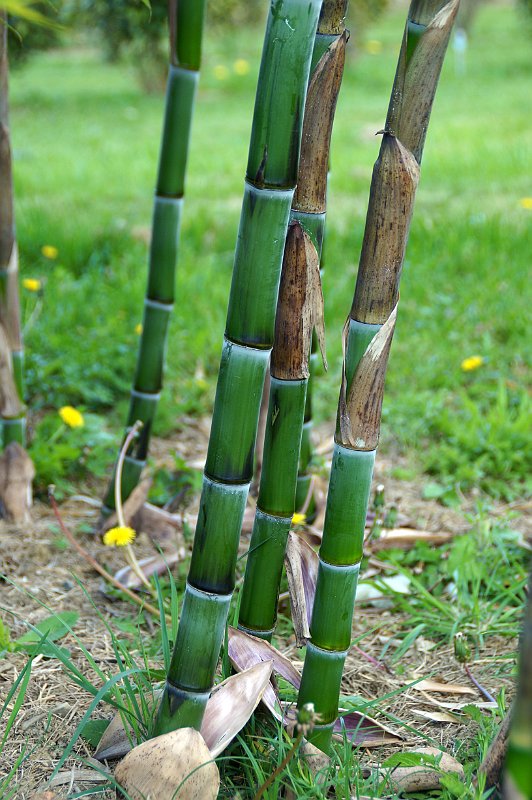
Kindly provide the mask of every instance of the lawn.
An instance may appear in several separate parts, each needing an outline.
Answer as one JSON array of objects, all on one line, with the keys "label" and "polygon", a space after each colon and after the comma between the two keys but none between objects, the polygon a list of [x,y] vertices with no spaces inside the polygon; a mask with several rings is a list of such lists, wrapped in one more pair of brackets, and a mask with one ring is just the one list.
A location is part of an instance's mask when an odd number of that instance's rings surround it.
[{"label": "lawn", "polygon": [[[517,641],[524,602],[530,543],[526,511],[530,476],[529,314],[532,213],[529,32],[512,4],[496,3],[481,7],[463,64],[450,47],[429,128],[402,282],[399,316],[388,373],[375,481],[384,485],[371,502],[376,515],[365,551],[361,584],[368,596],[359,598],[342,692],[342,707],[372,716],[394,733],[383,751],[337,743],[333,758],[334,796],[404,798],[375,772],[376,765],[393,768],[404,749],[427,744],[445,749],[465,767],[461,777],[444,776],[439,788],[405,795],[414,798],[485,800],[492,796],[473,780],[514,693]],[[140,91],[133,64],[108,64],[87,37],[68,48],[37,55],[11,75],[11,131],[14,149],[17,229],[23,277],[41,280],[40,292],[23,290],[27,373],[26,387],[39,498],[52,481],[62,502],[61,514],[79,543],[112,574],[124,565],[121,555],[93,535],[100,499],[122,435],[139,339],[154,185],[164,98]],[[175,629],[132,604],[79,557],[44,501],[38,503],[24,536],[0,522],[0,756],[14,774],[0,775],[0,794],[27,800],[57,771],[54,797],[114,796],[107,772],[99,783],[82,775],[114,707],[132,702],[131,682],[118,683],[118,672],[132,669],[142,691],[163,678]],[[168,345],[166,377],[157,420],[151,465],[155,476],[150,498],[163,504],[178,496],[191,516],[195,513],[219,362],[263,31],[240,30],[207,35],[195,115],[182,227],[175,308]],[[329,372],[316,380],[317,484],[325,490],[341,371],[343,325],[351,305],[373,164],[376,159],[406,11],[399,3],[351,46],[334,129],[323,281]],[[251,799],[291,748],[291,741],[260,712],[220,760],[222,797]],[[153,584],[154,601],[175,612],[183,593],[191,540],[188,524],[157,540],[181,553],[174,573]],[[264,796],[274,800],[288,787],[301,799],[327,796],[299,758],[293,758]],[[296,645],[286,601],[281,607],[275,644],[301,668],[304,651]],[[86,422],[82,430],[61,430],[57,410],[66,404],[80,409]],[[382,528],[416,531],[417,541],[390,547]],[[139,557],[153,556],[153,546],[144,532],[134,544]],[[455,656],[456,634],[470,652],[465,659]],[[250,539],[243,536],[238,567],[240,577]],[[55,615],[50,639],[42,641],[48,615]],[[294,699],[293,688],[280,682],[284,698]]]},{"label": "lawn", "polygon": [[[522,493],[527,468],[525,458],[528,400],[525,388],[528,346],[525,327],[530,298],[528,267],[531,242],[531,211],[524,199],[530,196],[531,135],[526,101],[529,88],[529,41],[514,7],[496,5],[481,9],[467,55],[467,71],[461,74],[451,50],[441,80],[429,133],[403,277],[400,312],[388,377],[384,414],[383,449],[394,448],[410,456],[411,473],[432,472],[448,497],[457,483],[464,491],[476,486],[509,500]],[[28,400],[33,410],[52,409],[68,402],[105,415],[118,441],[136,354],[146,272],[147,244],[163,102],[162,95],[144,95],[137,87],[132,67],[102,63],[96,51],[81,47],[39,56],[12,77],[12,129],[15,157],[18,232],[23,275],[44,280],[42,308],[27,332]],[[240,205],[261,38],[261,33],[207,38],[193,134],[179,262],[176,309],[169,340],[166,385],[158,421],[158,433],[175,436],[183,414],[204,415],[212,408]],[[372,168],[380,144],[375,134],[383,125],[403,17],[397,10],[365,35],[383,45],[377,56],[363,49],[351,54],[338,107],[334,136],[324,283],[330,371],[318,384],[317,419],[329,423],[334,419],[341,366],[341,331],[353,291]],[[462,360],[480,354],[484,363],[474,373],[461,371]],[[236,57],[249,60],[250,72],[242,77],[231,70]],[[40,248],[48,243],[59,249],[57,260],[44,259]],[[219,66],[226,66],[227,78],[218,80]],[[36,298],[25,297],[28,316]]]}]

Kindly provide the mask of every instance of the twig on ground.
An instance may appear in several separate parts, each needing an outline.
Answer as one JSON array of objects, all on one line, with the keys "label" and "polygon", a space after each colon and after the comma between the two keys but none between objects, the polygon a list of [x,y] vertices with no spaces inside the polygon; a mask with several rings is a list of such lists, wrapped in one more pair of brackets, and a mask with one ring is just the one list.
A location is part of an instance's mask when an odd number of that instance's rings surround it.
[{"label": "twig on ground", "polygon": [[356,651],[377,668],[382,669],[388,672],[389,674],[393,674],[389,667],[383,662],[377,659],[356,645],[353,645],[352,649]]},{"label": "twig on ground", "polygon": [[467,664],[464,664],[464,668],[467,675],[471,681],[487,701],[491,702],[496,703],[496,699],[490,694],[488,690],[483,687],[477,680],[471,672],[471,671]]}]

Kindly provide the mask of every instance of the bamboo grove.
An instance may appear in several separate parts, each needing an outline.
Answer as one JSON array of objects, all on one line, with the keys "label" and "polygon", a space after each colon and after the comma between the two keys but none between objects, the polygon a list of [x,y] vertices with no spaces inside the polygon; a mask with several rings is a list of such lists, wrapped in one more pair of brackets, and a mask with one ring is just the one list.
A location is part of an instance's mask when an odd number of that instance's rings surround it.
[{"label": "bamboo grove", "polygon": [[[151,735],[158,735],[183,727],[200,727],[214,681],[231,602],[242,522],[254,469],[254,453],[263,388],[268,365],[271,373],[262,467],[256,513],[239,604],[240,631],[269,641],[275,628],[279,589],[291,519],[304,494],[310,500],[310,408],[307,396],[311,342],[318,343],[325,361],[320,259],[324,233],[330,140],[345,58],[347,0],[281,0],[270,5],[261,61],[220,367],[191,562],[172,659]],[[328,752],[338,708],[343,665],[350,645],[353,611],[371,483],[379,434],[386,368],[396,321],[400,279],[430,112],[459,0],[412,0],[408,16],[380,150],[373,174],[366,225],[352,307],[344,331],[344,364],[333,455],[314,603],[297,707],[313,703],[319,719],[311,741]],[[124,499],[136,485],[143,467],[162,379],[166,332],[174,297],[175,265],[192,110],[200,58],[204,3],[170,2],[171,62],[154,212],[144,324],[127,427],[143,422],[142,434],[128,449],[121,489]],[[111,487],[104,505],[113,506]]]},{"label": "bamboo grove", "polygon": [[[326,368],[320,263],[325,227],[330,146],[347,45],[347,0],[274,0],[269,7],[259,75],[213,415],[191,559],[172,658],[151,733],[155,737],[182,727],[200,728],[214,683],[234,589],[242,522],[254,473],[254,457],[262,394],[268,368],[270,380],[262,465],[254,522],[237,610],[239,631],[270,642],[274,632],[287,541],[295,511],[311,502],[311,422],[309,377],[315,374],[319,348]],[[398,313],[399,287],[431,110],[459,0],[411,0],[378,156],[373,170],[365,228],[352,303],[343,332],[344,357],[333,452],[312,614],[297,705],[300,710],[312,702],[319,720],[310,741],[328,753],[337,716],[344,662],[351,643],[353,614],[373,472],[379,438],[386,372]],[[154,203],[142,332],[131,393],[119,494],[124,501],[134,489],[145,465],[163,378],[167,331],[175,299],[176,268],[191,126],[200,68],[206,0],[169,0],[170,61]],[[0,405],[4,442],[24,440],[25,418],[22,385],[22,345],[8,117],[6,24],[2,24],[0,39]],[[515,783],[522,781],[521,751],[525,727],[517,709],[508,769]],[[116,507],[114,478],[102,503],[107,515]],[[529,630],[523,647],[530,649]]]}]

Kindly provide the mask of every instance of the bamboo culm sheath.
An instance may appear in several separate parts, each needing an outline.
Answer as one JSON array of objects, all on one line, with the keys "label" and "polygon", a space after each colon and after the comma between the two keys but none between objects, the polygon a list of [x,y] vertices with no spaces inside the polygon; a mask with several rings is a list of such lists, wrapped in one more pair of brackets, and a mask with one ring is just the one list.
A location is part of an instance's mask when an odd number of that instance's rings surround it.
[{"label": "bamboo culm sheath", "polygon": [[310,81],[307,94],[297,186],[290,215],[290,227],[286,242],[270,371],[271,377],[260,486],[239,609],[239,628],[255,636],[271,640],[276,620],[278,599],[287,539],[296,505],[296,495],[309,373],[309,352],[315,321],[322,328],[323,308],[319,271],[319,264],[325,219],[328,158],[334,113],[344,65],[346,37],[344,30],[345,2],[342,16],[332,24],[329,13],[332,6],[338,12],[338,0],[324,0],[314,44]]},{"label": "bamboo culm sheath", "polygon": [[413,0],[410,6],[379,157],[374,168],[363,243],[352,309],[344,334],[344,366],[326,511],[315,599],[310,627],[311,639],[307,649],[297,706],[313,701],[321,720],[311,736],[312,742],[326,752],[330,746],[333,726],[338,713],[338,701],[344,661],[350,645],[353,607],[363,542],[364,528],[379,430],[386,369],[396,318],[400,275],[405,252],[426,131],[443,60],[459,0]]},{"label": "bamboo culm sheath", "polygon": [[320,8],[320,0],[281,0],[270,6],[257,90],[242,209],[236,249],[223,348],[199,512],[182,616],[163,698],[154,725],[154,736],[183,726],[199,727],[213,681],[235,579],[234,572],[243,514],[252,475],[255,439],[264,378],[273,341],[276,305],[285,237],[297,174],[302,123],[313,42]]},{"label": "bamboo culm sheath", "polygon": [[[164,121],[153,212],[147,287],[140,342],[125,435],[138,419],[144,424],[140,434],[129,447],[124,464],[121,483],[122,499],[126,499],[137,484],[146,460],[157,407],[162,387],[168,326],[173,308],[179,236],[191,126],[199,74],[205,6],[205,0],[169,0],[170,61],[167,83]],[[110,483],[103,503],[108,512],[114,508],[114,479]]]}]

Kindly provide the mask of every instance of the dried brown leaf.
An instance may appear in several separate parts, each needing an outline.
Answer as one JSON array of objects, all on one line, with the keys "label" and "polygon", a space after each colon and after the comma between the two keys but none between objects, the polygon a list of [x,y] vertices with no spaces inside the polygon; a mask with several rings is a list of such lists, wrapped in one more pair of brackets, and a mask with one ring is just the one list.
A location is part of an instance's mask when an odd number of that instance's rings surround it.
[{"label": "dried brown leaf", "polygon": [[377,539],[370,540],[367,544],[368,548],[373,551],[390,548],[399,548],[404,549],[415,546],[418,542],[426,542],[433,545],[439,545],[448,542],[455,534],[448,531],[433,532],[408,528],[395,528],[382,531]]},{"label": "dried brown leaf", "polygon": [[[229,627],[228,642],[228,652],[231,662],[236,670],[240,672],[260,662],[265,662],[273,661],[273,671],[279,674],[296,688],[299,688],[301,681],[300,675],[288,658],[267,642],[237,629]],[[265,690],[262,701],[277,720],[283,719],[283,713],[275,691],[271,683]]]},{"label": "dried brown leaf", "polygon": [[429,720],[435,722],[459,723],[464,720],[458,716],[445,711],[428,711],[424,709],[412,708],[411,713]]},{"label": "dried brown leaf", "polygon": [[111,761],[119,759],[126,755],[132,748],[135,743],[133,730],[128,723],[125,727],[120,713],[116,713],[105,730],[101,738],[93,758],[99,761]]},{"label": "dried brown leaf", "polygon": [[94,769],[70,769],[58,773],[50,782],[50,786],[54,788],[58,786],[62,786],[67,785],[72,786],[75,782],[86,783],[106,783],[109,779],[108,775],[102,774]]},{"label": "dried brown leaf", "polygon": [[183,728],[146,741],[130,751],[118,765],[115,771],[115,778],[132,800],[144,800],[149,797],[159,800],[216,800],[220,784],[220,778],[217,766],[212,760],[212,756],[200,733],[191,728]]},{"label": "dried brown leaf", "polygon": [[310,624],[316,588],[319,561],[317,553],[298,535],[289,532],[285,557],[285,564],[289,590],[291,611],[296,639],[299,646],[304,646],[310,637]]},{"label": "dried brown leaf", "polygon": [[452,683],[448,683],[433,679],[425,679],[412,686],[411,688],[417,691],[432,692],[437,692],[447,694],[466,694],[476,696],[477,692],[470,687]]},{"label": "dried brown leaf", "polygon": [[[181,548],[173,553],[166,553],[162,555],[156,555],[140,559],[138,563],[145,577],[148,578],[153,575],[159,575],[167,573],[175,564],[183,560],[185,556],[185,550]],[[130,566],[126,565],[116,572],[114,576],[121,584],[131,589],[138,588],[144,585],[140,578]]]},{"label": "dried brown leaf", "polygon": [[348,739],[355,746],[362,746],[368,748],[386,745],[387,744],[395,744],[402,739],[397,733],[373,719],[358,712],[353,711],[344,714],[335,722],[334,729],[334,736],[338,741],[343,740],[344,731]]},{"label": "dried brown leaf", "polygon": [[211,753],[213,758],[217,757],[228,745],[248,721],[261,699],[268,684],[272,670],[273,661],[267,662],[262,661],[244,671],[230,677],[216,686],[207,704],[201,728],[201,733]]},{"label": "dried brown leaf", "polygon": [[487,701],[478,701],[472,699],[468,701],[458,702],[443,702],[431,697],[422,691],[422,695],[428,704],[433,705],[439,708],[448,710],[452,712],[459,712],[466,707],[473,706],[481,710],[494,710],[498,708],[497,702]]},{"label": "dried brown leaf", "polygon": [[20,351],[23,347],[20,316],[19,285],[18,254],[18,246],[14,241],[11,251],[5,275],[4,284],[5,291],[0,291],[0,324],[4,329],[6,335],[9,348],[12,351]]},{"label": "dried brown leaf", "polygon": [[14,380],[12,363],[11,350],[4,326],[0,323],[0,415],[5,418],[17,418],[22,413],[23,409]]}]

